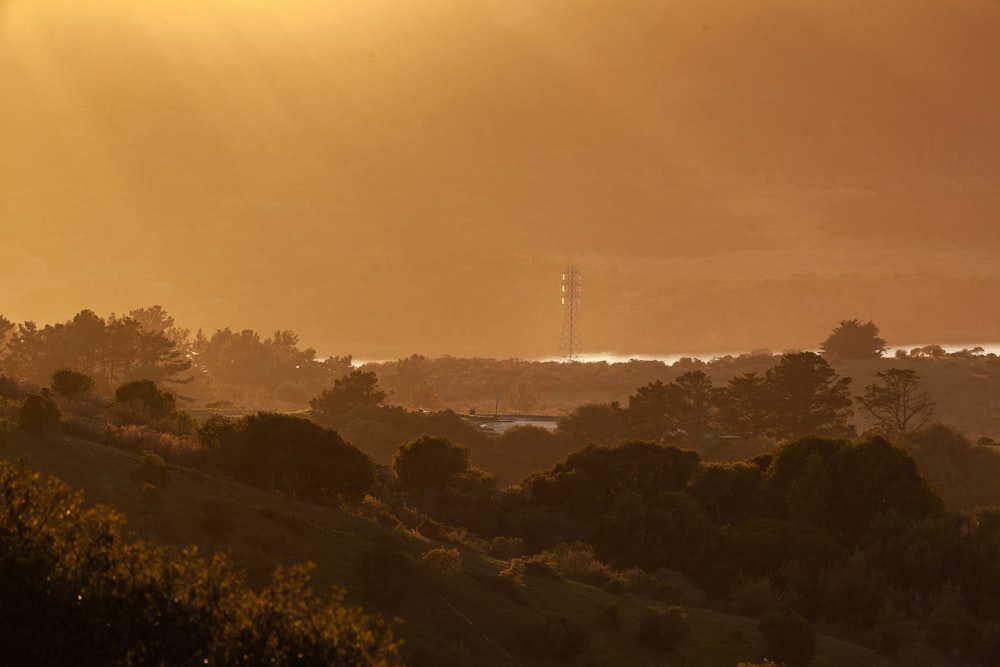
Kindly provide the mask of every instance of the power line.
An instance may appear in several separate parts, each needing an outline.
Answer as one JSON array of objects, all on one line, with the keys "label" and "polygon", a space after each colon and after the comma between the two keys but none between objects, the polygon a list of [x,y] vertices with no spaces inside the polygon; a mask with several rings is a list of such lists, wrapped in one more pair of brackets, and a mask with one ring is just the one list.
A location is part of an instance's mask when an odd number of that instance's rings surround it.
[{"label": "power line", "polygon": [[560,356],[568,361],[575,361],[581,351],[581,333],[579,309],[581,297],[581,274],[575,266],[571,266],[562,274],[562,303],[564,311],[564,315],[560,347]]}]

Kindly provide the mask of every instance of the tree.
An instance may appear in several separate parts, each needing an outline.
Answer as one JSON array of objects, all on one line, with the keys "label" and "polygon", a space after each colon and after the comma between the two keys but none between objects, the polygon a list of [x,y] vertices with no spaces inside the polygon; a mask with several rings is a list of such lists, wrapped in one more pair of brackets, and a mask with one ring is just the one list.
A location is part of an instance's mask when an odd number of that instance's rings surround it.
[{"label": "tree", "polygon": [[160,390],[152,380],[135,380],[119,387],[115,393],[115,399],[119,404],[132,406],[138,408],[154,420],[164,419],[173,415],[176,411],[176,401],[172,394]]},{"label": "tree", "polygon": [[730,433],[753,437],[761,435],[767,430],[768,420],[768,413],[765,401],[765,378],[756,372],[748,372],[730,379],[728,386],[722,389],[719,401],[718,423]]},{"label": "tree", "polygon": [[361,498],[370,491],[375,479],[375,466],[370,457],[342,439],[338,433],[321,427],[304,418],[280,413],[261,412],[232,420],[217,415],[207,420],[198,427],[198,437],[209,462],[233,476],[237,481],[270,490],[276,490],[297,498],[314,501],[332,497],[353,501]]},{"label": "tree", "polygon": [[660,379],[637,388],[634,394],[629,396],[628,405],[626,413],[630,431],[633,437],[655,441],[659,441],[664,434],[666,427],[666,416],[671,407],[672,393],[669,385],[663,383]]},{"label": "tree", "polygon": [[838,357],[846,359],[864,359],[881,357],[887,348],[886,341],[879,336],[880,332],[878,327],[872,322],[863,323],[858,319],[842,320],[839,324],[821,345],[822,352],[825,356]]},{"label": "tree", "polygon": [[770,433],[780,438],[790,438],[813,434],[820,435],[842,436],[852,434],[846,420],[852,415],[849,388],[852,379],[839,377],[822,356],[811,352],[784,354],[778,364],[767,371],[764,381],[764,387]]},{"label": "tree", "polygon": [[313,419],[323,425],[335,425],[339,418],[361,408],[380,406],[385,401],[387,394],[379,388],[378,379],[374,372],[368,371],[354,370],[350,374],[336,380],[333,387],[310,401]]},{"label": "tree", "polygon": [[15,331],[15,324],[4,316],[0,314],[0,354],[5,348],[8,336]]},{"label": "tree", "polygon": [[610,403],[595,403],[580,405],[569,414],[559,419],[557,423],[557,431],[568,434],[582,444],[613,444],[626,435],[626,411],[622,409],[618,402],[614,401]]},{"label": "tree", "polygon": [[891,433],[907,433],[918,430],[928,423],[933,415],[935,404],[927,392],[919,390],[920,378],[912,369],[891,369],[877,373],[878,382],[868,385],[863,395],[856,398],[865,414],[877,422],[878,426]]},{"label": "tree", "polygon": [[404,492],[443,491],[446,485],[456,479],[469,468],[469,452],[468,448],[458,446],[441,437],[424,436],[399,448],[393,460],[393,467],[399,489]]},{"label": "tree", "polygon": [[59,409],[48,394],[48,390],[43,389],[41,393],[30,393],[26,395],[21,406],[18,411],[17,416],[18,427],[36,435],[40,435],[49,430],[56,430],[59,426],[61,414]]},{"label": "tree", "polygon": [[530,378],[523,378],[508,392],[507,402],[513,409],[524,412],[530,411],[538,405],[541,395],[538,389]]},{"label": "tree", "polygon": [[88,394],[95,389],[95,384],[92,378],[88,375],[71,369],[64,368],[56,371],[52,376],[51,387],[53,393],[64,398],[70,398]]},{"label": "tree", "polygon": [[707,436],[713,424],[719,392],[713,387],[711,379],[701,369],[683,373],[670,386],[673,400],[672,413],[669,418],[671,426],[686,433],[690,438],[698,439]]}]

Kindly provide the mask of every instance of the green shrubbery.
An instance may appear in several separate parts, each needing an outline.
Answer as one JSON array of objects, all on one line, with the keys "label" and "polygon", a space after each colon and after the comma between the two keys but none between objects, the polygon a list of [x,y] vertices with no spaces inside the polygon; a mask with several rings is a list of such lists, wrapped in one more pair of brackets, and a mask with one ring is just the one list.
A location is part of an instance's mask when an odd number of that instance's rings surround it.
[{"label": "green shrubbery", "polygon": [[149,451],[145,451],[138,465],[131,473],[131,477],[137,481],[154,485],[162,489],[166,489],[169,485],[170,481],[170,475],[165,462],[163,458],[157,454]]},{"label": "green shrubbery", "polygon": [[84,508],[81,497],[54,479],[42,485],[36,473],[4,463],[0,465],[0,585],[4,591],[0,608],[0,639],[6,664],[99,666],[160,665],[165,667],[196,664],[233,665],[293,664],[302,665],[399,665],[397,645],[391,628],[355,608],[344,606],[340,597],[320,600],[309,590],[307,567],[277,572],[271,584],[258,594],[250,590],[222,556],[205,560],[192,551],[123,543],[119,537],[121,518],[108,508]]}]

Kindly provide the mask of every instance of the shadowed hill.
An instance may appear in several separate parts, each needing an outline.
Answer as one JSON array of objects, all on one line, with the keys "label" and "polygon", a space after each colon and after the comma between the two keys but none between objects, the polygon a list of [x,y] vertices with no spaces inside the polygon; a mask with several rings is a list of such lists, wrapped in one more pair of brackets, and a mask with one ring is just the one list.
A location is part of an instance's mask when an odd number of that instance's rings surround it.
[{"label": "shadowed hill", "polygon": [[[155,494],[136,480],[139,457],[100,445],[61,437],[38,439],[10,430],[0,448],[2,457],[25,459],[31,466],[83,488],[90,501],[113,503],[127,515],[126,529],[162,543],[198,544],[203,553],[227,549],[237,563],[247,568],[252,582],[262,583],[275,565],[309,560],[316,563],[313,582],[320,591],[332,585],[347,587],[348,601],[361,603],[371,610],[404,617],[401,633],[413,664],[549,664],[549,660],[524,657],[518,651],[523,623],[557,614],[574,620],[590,636],[586,654],[601,664],[635,664],[663,659],[634,640],[634,630],[649,599],[628,595],[620,597],[582,584],[529,572],[524,590],[513,596],[493,583],[506,564],[463,550],[460,571],[447,575],[429,572],[415,565],[419,555],[439,545],[411,533],[385,528],[374,521],[326,507],[291,500],[173,466],[168,467],[169,482]],[[684,664],[692,666],[730,664],[759,657],[763,649],[754,621],[688,606],[693,633],[675,656]],[[816,665],[883,665],[888,663],[856,647],[820,637]],[[409,569],[411,580],[396,580],[398,596],[385,597],[388,588],[371,586],[358,562],[386,558]],[[619,630],[599,623],[601,610],[615,604],[620,618]]]}]

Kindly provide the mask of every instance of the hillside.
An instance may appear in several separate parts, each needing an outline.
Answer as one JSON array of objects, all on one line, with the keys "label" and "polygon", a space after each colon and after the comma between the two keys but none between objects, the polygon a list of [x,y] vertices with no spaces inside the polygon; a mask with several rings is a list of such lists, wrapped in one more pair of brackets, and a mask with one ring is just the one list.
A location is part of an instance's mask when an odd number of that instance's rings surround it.
[{"label": "hillside", "polygon": [[[615,596],[601,589],[528,571],[522,591],[498,585],[496,574],[508,564],[463,549],[461,571],[447,575],[413,566],[410,580],[396,581],[393,595],[371,589],[359,573],[358,563],[393,553],[412,559],[439,545],[406,530],[387,528],[372,520],[328,507],[298,502],[175,466],[169,466],[169,483],[158,492],[143,487],[132,477],[140,458],[130,453],[89,442],[58,436],[38,439],[13,430],[4,433],[0,454],[6,460],[24,460],[28,465],[84,490],[88,501],[113,504],[127,517],[126,530],[143,538],[173,544],[196,544],[202,552],[229,551],[236,563],[246,568],[251,583],[262,583],[276,565],[307,561],[315,562],[314,584],[319,591],[336,585],[348,589],[348,601],[361,603],[368,609],[404,618],[400,629],[412,664],[462,664],[477,665],[548,664],[544,659],[530,659],[518,653],[523,626],[553,613],[567,617],[586,630],[587,646],[575,664],[661,664],[666,656],[633,640],[639,620],[650,599],[629,594]],[[759,659],[764,648],[754,620],[699,607],[681,587],[674,602],[685,605],[694,632],[674,657],[676,664],[714,666]],[[888,661],[858,647],[821,636],[815,665],[889,665]],[[601,620],[602,610],[618,606],[619,628]]]}]

